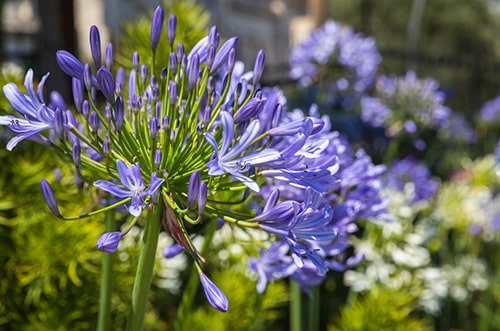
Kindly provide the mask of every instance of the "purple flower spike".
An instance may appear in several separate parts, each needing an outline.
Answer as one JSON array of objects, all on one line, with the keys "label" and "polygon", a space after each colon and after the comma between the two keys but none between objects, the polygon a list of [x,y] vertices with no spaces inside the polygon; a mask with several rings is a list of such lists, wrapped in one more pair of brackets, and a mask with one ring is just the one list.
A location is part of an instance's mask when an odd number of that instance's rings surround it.
[{"label": "purple flower spike", "polygon": [[113,76],[109,70],[105,67],[103,65],[97,72],[97,82],[100,89],[103,94],[108,102],[112,104],[115,103],[115,94],[114,96],[115,89],[115,85]]},{"label": "purple flower spike", "polygon": [[94,63],[97,69],[101,66],[101,56],[102,58],[101,49],[101,45],[100,34],[98,29],[97,26],[93,25],[90,29],[90,37],[89,35],[90,42],[91,52]]},{"label": "purple flower spike", "polygon": [[101,235],[101,236],[97,241],[97,247],[99,251],[107,253],[112,253],[116,252],[119,243],[122,238],[122,236],[121,232],[108,232]]},{"label": "purple flower spike", "polygon": [[67,51],[63,50],[56,51],[56,59],[58,64],[62,71],[70,76],[78,79],[83,80],[83,75],[84,67],[82,63],[72,54]]},{"label": "purple flower spike", "polygon": [[151,32],[151,47],[154,52],[157,49],[160,39],[162,32],[164,21],[165,15],[163,7],[159,6],[155,9],[155,10],[152,21]]},{"label": "purple flower spike", "polygon": [[253,73],[253,84],[254,86],[258,84],[262,76],[263,70],[264,70],[265,54],[263,50],[259,50],[255,61]]},{"label": "purple flower spike", "polygon": [[177,20],[175,15],[173,14],[171,14],[168,23],[168,40],[171,47],[173,47],[173,44],[176,36],[176,32]]},{"label": "purple flower spike", "polygon": [[200,281],[204,289],[205,294],[211,306],[220,311],[225,312],[228,310],[228,300],[224,293],[203,273],[200,273]]},{"label": "purple flower spike", "polygon": [[144,199],[159,190],[160,186],[165,180],[157,177],[156,172],[151,175],[149,188],[147,190],[141,174],[141,171],[138,163],[128,167],[123,160],[117,160],[117,167],[118,175],[122,184],[126,188],[123,188],[107,180],[99,180],[93,183],[95,186],[105,191],[109,192],[115,196],[122,199],[132,197],[131,203],[128,209],[130,214],[136,217],[138,217],[141,213],[145,203]]},{"label": "purple flower spike", "polygon": [[54,195],[53,191],[50,185],[46,179],[42,179],[40,183],[42,191],[43,196],[48,206],[52,213],[58,217],[61,217],[61,214],[58,208],[57,202]]},{"label": "purple flower spike", "polygon": [[188,187],[188,195],[187,199],[188,203],[188,207],[191,208],[193,207],[198,197],[199,190],[200,186],[201,178],[200,172],[197,170],[191,174]]}]

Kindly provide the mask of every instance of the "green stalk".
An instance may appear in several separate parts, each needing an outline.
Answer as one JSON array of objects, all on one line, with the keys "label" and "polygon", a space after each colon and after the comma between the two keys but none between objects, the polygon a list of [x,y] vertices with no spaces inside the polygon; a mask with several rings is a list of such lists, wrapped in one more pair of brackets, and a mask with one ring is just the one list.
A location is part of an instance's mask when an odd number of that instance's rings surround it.
[{"label": "green stalk", "polygon": [[140,331],[143,327],[144,317],[147,305],[153,274],[157,247],[160,230],[161,219],[164,207],[163,200],[159,199],[158,203],[152,211],[149,211],[145,224],[144,234],[143,236],[133,289],[126,330],[131,331]]},{"label": "green stalk", "polygon": [[[104,253],[102,259],[102,268],[100,290],[99,308],[98,317],[97,331],[105,331],[110,330],[111,303],[112,283],[112,274],[114,254]],[[113,210],[108,210],[105,214],[105,232],[110,232],[115,231],[114,213]]]},{"label": "green stalk", "polygon": [[290,279],[290,331],[300,331],[304,330],[303,325],[305,325],[304,323],[302,293],[300,287],[294,280]]},{"label": "green stalk", "polygon": [[299,285],[294,280],[290,280],[290,293],[291,297],[290,302],[290,331],[300,331],[304,330],[313,331],[319,331],[319,297],[320,295],[319,286],[312,286],[310,289],[311,293],[311,297],[309,297],[303,293]]}]

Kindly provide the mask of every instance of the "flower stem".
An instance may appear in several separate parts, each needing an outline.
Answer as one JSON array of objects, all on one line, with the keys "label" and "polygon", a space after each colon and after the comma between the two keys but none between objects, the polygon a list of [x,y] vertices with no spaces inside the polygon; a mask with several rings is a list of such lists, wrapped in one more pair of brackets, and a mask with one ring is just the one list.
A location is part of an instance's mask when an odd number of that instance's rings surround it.
[{"label": "flower stem", "polygon": [[[105,253],[102,257],[102,269],[100,289],[98,320],[97,331],[103,331],[110,330],[111,303],[112,283],[112,274],[114,254],[109,254]],[[105,232],[110,232],[115,231],[114,212],[113,210],[108,210],[105,214]]]},{"label": "flower stem", "polygon": [[158,203],[153,210],[149,212],[145,224],[144,234],[143,236],[133,289],[126,330],[131,331],[138,331],[142,330],[145,312],[147,305],[153,275],[156,252],[160,230],[160,226],[163,209],[163,200],[160,198]]}]

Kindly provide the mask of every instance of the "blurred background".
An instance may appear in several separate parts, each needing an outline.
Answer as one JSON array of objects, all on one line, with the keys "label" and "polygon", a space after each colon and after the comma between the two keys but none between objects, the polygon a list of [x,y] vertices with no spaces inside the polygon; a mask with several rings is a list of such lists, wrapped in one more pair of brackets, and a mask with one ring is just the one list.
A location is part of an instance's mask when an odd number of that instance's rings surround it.
[{"label": "blurred background", "polygon": [[[238,58],[251,65],[259,48],[263,48],[267,54],[264,82],[285,84],[288,80],[288,57],[290,48],[295,46],[328,18],[332,18],[368,36],[375,37],[378,48],[383,57],[379,70],[380,74],[402,74],[412,68],[420,77],[431,76],[439,82],[449,97],[448,103],[452,109],[465,113],[469,119],[483,102],[497,95],[499,89],[500,53],[500,41],[497,37],[500,26],[500,0],[413,0],[409,1],[387,0],[383,1],[367,0],[340,1],[336,0],[197,0],[210,13],[210,24],[217,24],[222,36],[229,37],[235,35],[239,37]],[[66,79],[57,67],[54,52],[60,49],[75,51],[81,56],[87,57],[91,54],[88,45],[88,27],[93,24],[99,27],[104,41],[114,39],[121,34],[126,23],[148,13],[159,1],[151,0],[0,0],[0,8],[2,12],[1,60],[15,62],[23,66],[32,66],[37,73],[51,72],[50,86],[71,86],[59,82]],[[68,95],[69,90],[60,92]]]}]

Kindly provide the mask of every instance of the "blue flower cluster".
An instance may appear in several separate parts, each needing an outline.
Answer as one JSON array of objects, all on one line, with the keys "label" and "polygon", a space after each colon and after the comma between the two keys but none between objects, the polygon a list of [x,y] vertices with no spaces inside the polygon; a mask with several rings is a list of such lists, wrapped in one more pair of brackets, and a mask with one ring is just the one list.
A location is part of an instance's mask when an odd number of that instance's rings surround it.
[{"label": "blue flower cluster", "polygon": [[[363,93],[372,87],[381,57],[377,49],[374,39],[354,32],[352,28],[343,26],[333,20],[329,19],[321,27],[316,30],[290,53],[290,77],[303,86],[309,86],[324,80],[329,81],[331,93],[349,93],[358,94]],[[325,73],[329,77],[324,77]]]}]

